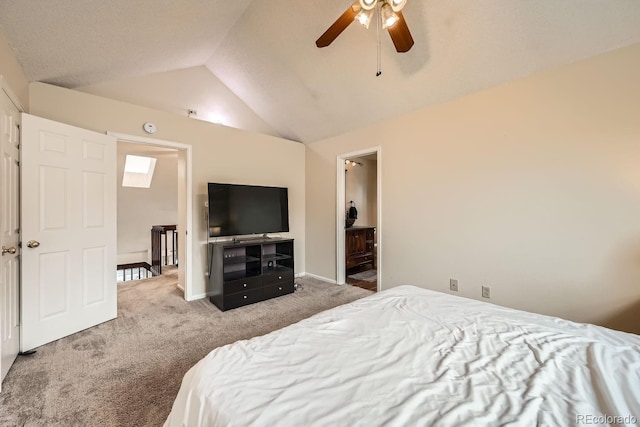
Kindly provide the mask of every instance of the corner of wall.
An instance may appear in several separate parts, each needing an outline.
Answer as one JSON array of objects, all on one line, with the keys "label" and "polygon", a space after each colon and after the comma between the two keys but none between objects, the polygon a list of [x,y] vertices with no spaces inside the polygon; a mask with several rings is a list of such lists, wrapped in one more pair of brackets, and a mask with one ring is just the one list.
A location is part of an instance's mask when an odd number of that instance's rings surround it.
[{"label": "corner of wall", "polygon": [[0,74],[6,82],[6,85],[15,96],[24,110],[28,112],[30,104],[29,93],[29,83],[20,64],[19,63],[11,47],[2,32],[0,32]]}]

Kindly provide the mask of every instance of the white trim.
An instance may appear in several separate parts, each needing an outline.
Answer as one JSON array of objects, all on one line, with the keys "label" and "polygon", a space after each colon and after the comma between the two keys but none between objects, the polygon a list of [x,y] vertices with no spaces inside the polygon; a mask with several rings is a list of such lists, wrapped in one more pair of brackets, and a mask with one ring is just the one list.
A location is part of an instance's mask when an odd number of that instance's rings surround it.
[{"label": "white trim", "polygon": [[336,184],[336,274],[336,284],[345,284],[346,280],[345,249],[345,218],[344,205],[346,194],[345,186],[346,180],[344,170],[346,159],[365,156],[372,154],[377,154],[377,222],[376,226],[377,238],[377,252],[376,256],[377,282],[377,290],[382,291],[382,185],[382,146],[369,148],[343,154],[337,155]]},{"label": "white trim", "polygon": [[345,156],[338,155],[337,158],[337,171],[336,204],[336,283],[341,285],[346,283],[346,264],[345,259],[346,255],[345,242],[345,214],[344,210],[346,195]]},{"label": "white trim", "polygon": [[192,299],[188,301],[192,301],[207,298],[213,295],[213,292],[205,292],[207,293],[196,294],[191,296],[192,298]]},{"label": "white trim", "polygon": [[191,150],[192,146],[191,145],[177,142],[152,138],[133,135],[125,134],[111,131],[107,131],[106,134],[115,137],[118,141],[138,143],[139,144],[145,144],[149,145],[160,146],[182,150]]},{"label": "white trim", "polygon": [[326,282],[333,284],[337,284],[337,282],[335,280],[331,279],[321,276],[309,273],[301,273],[305,276],[302,277],[307,277],[312,278]]},{"label": "white trim", "polygon": [[25,112],[24,106],[22,104],[19,99],[13,91],[9,85],[7,81],[1,73],[0,75],[0,86],[7,95],[11,101],[19,111],[21,113]]},{"label": "white trim", "polygon": [[186,156],[186,222],[185,231],[186,235],[185,250],[186,261],[185,270],[185,274],[184,297],[187,302],[205,297],[205,295],[194,295],[191,293],[193,288],[192,284],[193,264],[192,238],[193,234],[192,228],[193,196],[192,198],[193,180],[193,172],[192,145],[175,142],[114,132],[106,131],[107,135],[113,136],[119,141],[159,146],[185,151]]}]

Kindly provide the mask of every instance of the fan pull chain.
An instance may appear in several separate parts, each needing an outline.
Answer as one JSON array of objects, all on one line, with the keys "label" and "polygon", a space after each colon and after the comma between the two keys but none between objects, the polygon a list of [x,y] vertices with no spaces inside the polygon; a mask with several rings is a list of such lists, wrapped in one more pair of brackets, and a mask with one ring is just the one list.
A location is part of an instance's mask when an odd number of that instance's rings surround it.
[{"label": "fan pull chain", "polygon": [[376,76],[378,77],[382,74],[381,65],[381,31],[382,22],[380,1],[376,9],[376,17],[377,23],[376,21],[377,45],[377,69]]}]

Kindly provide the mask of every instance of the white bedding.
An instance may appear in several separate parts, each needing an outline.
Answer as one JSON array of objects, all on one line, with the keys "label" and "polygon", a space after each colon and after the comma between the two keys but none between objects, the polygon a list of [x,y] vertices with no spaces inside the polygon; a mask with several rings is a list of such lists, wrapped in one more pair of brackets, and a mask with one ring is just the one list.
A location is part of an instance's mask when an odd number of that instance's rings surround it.
[{"label": "white bedding", "polygon": [[401,286],[321,313],[278,331],[216,349],[187,372],[165,426],[444,426],[467,425],[558,426],[587,424],[604,425],[609,424],[634,425],[640,417],[640,337],[602,328],[524,312],[409,286]]}]

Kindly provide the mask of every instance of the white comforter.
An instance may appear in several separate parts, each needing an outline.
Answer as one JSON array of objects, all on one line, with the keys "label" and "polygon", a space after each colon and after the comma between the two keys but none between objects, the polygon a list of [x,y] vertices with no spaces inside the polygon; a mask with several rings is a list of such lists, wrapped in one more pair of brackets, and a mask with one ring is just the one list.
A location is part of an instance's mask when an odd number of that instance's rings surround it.
[{"label": "white comforter", "polygon": [[602,328],[524,312],[409,286],[401,286],[319,314],[273,333],[216,349],[187,372],[165,426],[451,426],[460,425],[563,426],[585,424],[635,424],[640,417],[640,337]]}]

